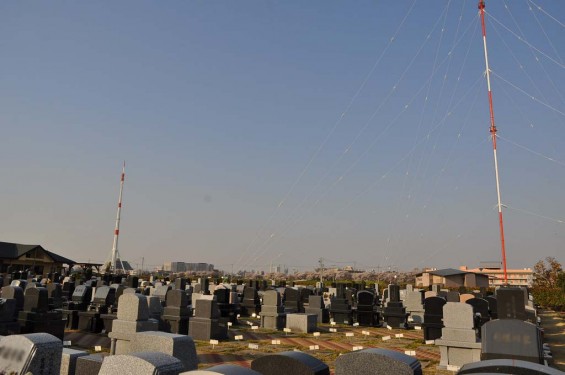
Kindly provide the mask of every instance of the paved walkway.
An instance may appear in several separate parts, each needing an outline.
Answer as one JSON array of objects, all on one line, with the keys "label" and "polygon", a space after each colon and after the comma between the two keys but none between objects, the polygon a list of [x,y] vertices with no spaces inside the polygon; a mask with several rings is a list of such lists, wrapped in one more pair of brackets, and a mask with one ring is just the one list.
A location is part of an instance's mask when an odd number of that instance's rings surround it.
[{"label": "paved walkway", "polygon": [[557,368],[565,372],[565,316],[552,311],[540,311],[539,314],[541,318],[541,325],[544,330],[544,337],[546,342],[550,345],[553,356],[553,367]]}]

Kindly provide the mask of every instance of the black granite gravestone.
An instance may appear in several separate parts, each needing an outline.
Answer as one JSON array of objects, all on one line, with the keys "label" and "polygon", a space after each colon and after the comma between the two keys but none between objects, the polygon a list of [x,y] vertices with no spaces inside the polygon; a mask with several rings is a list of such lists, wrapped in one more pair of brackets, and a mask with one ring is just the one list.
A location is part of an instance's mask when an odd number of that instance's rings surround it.
[{"label": "black granite gravestone", "polygon": [[422,325],[424,332],[424,340],[433,340],[441,338],[442,334],[443,322],[443,307],[446,303],[446,300],[440,297],[429,297],[424,300],[424,321]]}]

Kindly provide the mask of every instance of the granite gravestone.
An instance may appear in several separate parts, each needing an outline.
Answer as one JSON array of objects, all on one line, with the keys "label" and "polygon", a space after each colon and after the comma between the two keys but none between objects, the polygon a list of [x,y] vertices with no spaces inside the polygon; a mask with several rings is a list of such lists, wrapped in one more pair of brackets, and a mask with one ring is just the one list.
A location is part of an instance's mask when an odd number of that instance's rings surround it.
[{"label": "granite gravestone", "polygon": [[14,318],[17,318],[17,313],[23,309],[24,303],[24,292],[22,288],[17,286],[3,286],[1,295],[3,299],[14,299],[16,302],[16,310]]},{"label": "granite gravestone", "polygon": [[481,374],[502,374],[525,375],[562,375],[565,373],[560,370],[543,365],[525,361],[502,359],[496,360],[485,360],[464,365],[456,375]]},{"label": "granite gravestone", "polygon": [[158,331],[158,321],[149,318],[149,310],[146,297],[142,295],[129,293],[131,294],[122,294],[116,320],[113,323],[113,330],[107,335],[111,340],[111,354],[119,354],[130,353],[131,341],[135,338],[135,334],[139,332],[150,331]]},{"label": "granite gravestone", "polygon": [[15,299],[6,299],[0,298],[0,336],[6,336],[20,333],[20,327],[19,323],[15,320],[16,310],[16,303]]},{"label": "granite gravestone", "polygon": [[4,337],[0,341],[0,350],[2,362],[0,360],[0,373],[5,374],[25,374],[29,373],[47,375],[59,375],[61,366],[62,348],[62,341],[58,338],[46,333],[31,333],[33,334],[13,335]]},{"label": "granite gravestone", "polygon": [[383,315],[384,319],[388,326],[395,328],[408,328],[407,319],[409,315],[400,299],[400,287],[395,284],[391,284],[388,286],[389,296],[389,300],[384,310]]},{"label": "granite gravestone", "polygon": [[501,319],[486,322],[482,328],[482,341],[481,360],[496,359],[512,359],[544,364],[543,347],[541,332],[537,326],[531,323],[515,319]]},{"label": "granite gravestone", "polygon": [[263,295],[263,303],[260,314],[261,322],[261,327],[268,329],[282,330],[286,324],[286,315],[284,312],[280,295],[276,290],[268,290]]},{"label": "granite gravestone", "polygon": [[80,285],[74,288],[71,297],[71,301],[63,303],[63,310],[62,308],[63,319],[66,319],[66,324],[65,328],[72,330],[78,329],[79,319],[78,311],[85,311],[87,308],[92,298],[92,288],[85,285]]},{"label": "granite gravestone", "polygon": [[424,300],[424,321],[422,325],[424,332],[424,340],[434,340],[440,338],[442,333],[442,329],[444,326],[443,322],[444,306],[446,302],[443,298],[439,297],[429,297]]},{"label": "granite gravestone", "polygon": [[424,312],[425,312],[423,303],[424,299],[424,291],[417,290],[411,290],[407,288],[404,303],[406,307],[406,311],[409,312],[413,323],[421,324],[424,320]]},{"label": "granite gravestone", "polygon": [[440,348],[441,357],[439,367],[446,370],[450,366],[460,367],[467,363],[478,361],[481,357],[481,345],[475,327],[475,320],[472,306],[466,303],[448,302],[443,307],[443,321],[445,326],[442,330],[442,338],[435,340],[435,344]]},{"label": "granite gravestone", "polygon": [[497,309],[498,303],[496,297],[492,296],[488,296],[484,298],[488,303],[489,307],[489,312],[491,319],[498,319],[498,307]]},{"label": "granite gravestone", "polygon": [[26,289],[24,297],[24,309],[18,313],[18,321],[20,325],[20,329],[21,333],[29,333],[44,332],[53,335],[62,340],[64,336],[64,328],[66,323],[63,319],[62,312],[58,310],[49,311],[48,296],[47,288],[36,287],[38,288],[30,288]]},{"label": "granite gravestone", "polygon": [[357,323],[361,326],[376,326],[377,321],[375,307],[375,295],[371,292],[366,290],[362,290],[357,293],[357,300],[356,319]]},{"label": "granite gravestone", "polygon": [[266,355],[254,360],[251,364],[251,369],[256,371],[263,375],[286,375],[290,374],[303,375],[330,375],[329,367],[324,363],[315,357],[299,351],[289,351],[287,352],[282,352]]},{"label": "granite gravestone", "polygon": [[325,306],[323,296],[319,295],[310,295],[308,305],[305,309],[305,313],[310,314],[316,314],[318,317],[318,323],[329,323],[329,310]]},{"label": "granite gravestone", "polygon": [[286,314],[286,328],[290,329],[294,332],[301,333],[309,333],[313,332],[317,330],[317,314],[296,313],[292,314]]},{"label": "granite gravestone", "polygon": [[105,358],[100,369],[99,375],[113,375],[117,374],[126,375],[177,375],[183,371],[183,364],[179,359],[163,353],[157,352],[140,352],[127,355],[118,355]]},{"label": "granite gravestone", "polygon": [[193,340],[190,336],[154,331],[143,332],[137,333],[131,343],[130,351],[135,352],[160,352],[174,357],[178,359],[182,362],[185,371],[194,370],[198,368],[198,359],[195,344]]},{"label": "granite gravestone", "polygon": [[195,306],[195,316],[190,319],[189,324],[189,335],[196,340],[208,340],[212,339],[221,340],[227,338],[227,324],[223,323],[219,321],[220,314],[215,300],[211,299],[197,299]]},{"label": "granite gravestone", "polygon": [[335,375],[386,375],[390,374],[401,375],[422,375],[421,363],[415,358],[392,350],[371,348],[345,354],[338,357],[335,362]]},{"label": "granite gravestone", "polygon": [[250,287],[246,287],[243,292],[243,301],[240,307],[241,316],[247,317],[253,314],[258,314],[261,308],[260,301],[256,288]]},{"label": "granite gravestone", "polygon": [[75,375],[76,370],[76,366],[78,358],[89,355],[84,351],[67,348],[63,348],[61,360],[60,375]]},{"label": "granite gravestone", "polygon": [[345,297],[345,287],[341,284],[336,284],[336,288],[335,295],[330,298],[330,314],[334,322],[341,324],[353,324],[352,313],[352,306],[350,305]]},{"label": "granite gravestone", "polygon": [[172,289],[167,292],[166,301],[166,307],[164,308],[162,318],[164,327],[163,331],[171,333],[187,335],[188,333],[188,323],[190,315],[190,310],[188,307],[188,298],[184,290],[176,289]]},{"label": "granite gravestone", "polygon": [[284,301],[285,313],[289,314],[290,313],[299,313],[302,308],[303,310],[302,302],[300,298],[300,293],[298,289],[287,287],[284,293]]},{"label": "granite gravestone", "polygon": [[497,310],[499,320],[500,319],[512,319],[525,320],[527,319],[525,306],[523,292],[520,288],[504,287],[496,290]]},{"label": "granite gravestone", "polygon": [[469,304],[469,305],[473,306],[473,310],[477,321],[476,323],[476,327],[479,328],[485,323],[490,320],[489,303],[485,299],[479,298],[468,299],[465,303]]}]

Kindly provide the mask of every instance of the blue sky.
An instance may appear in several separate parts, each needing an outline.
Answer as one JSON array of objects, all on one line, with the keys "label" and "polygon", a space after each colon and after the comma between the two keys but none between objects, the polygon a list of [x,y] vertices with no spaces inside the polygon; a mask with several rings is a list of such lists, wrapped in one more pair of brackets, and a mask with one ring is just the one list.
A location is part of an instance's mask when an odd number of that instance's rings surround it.
[{"label": "blue sky", "polygon": [[[38,244],[79,261],[105,261],[110,253],[122,160],[127,164],[119,251],[125,259],[152,267],[166,261],[211,262],[224,269],[265,269],[272,263],[298,269],[313,267],[321,256],[329,266],[350,264],[365,268],[393,268],[477,266],[480,261],[500,260],[495,187],[481,34],[475,1],[415,1],[195,1],[3,2],[0,6],[0,67],[1,149],[0,240]],[[499,154],[509,267],[528,267],[547,255],[563,260],[565,208],[565,95],[564,88],[565,4],[557,0],[515,1],[487,1],[487,30],[496,122],[499,129]]]}]

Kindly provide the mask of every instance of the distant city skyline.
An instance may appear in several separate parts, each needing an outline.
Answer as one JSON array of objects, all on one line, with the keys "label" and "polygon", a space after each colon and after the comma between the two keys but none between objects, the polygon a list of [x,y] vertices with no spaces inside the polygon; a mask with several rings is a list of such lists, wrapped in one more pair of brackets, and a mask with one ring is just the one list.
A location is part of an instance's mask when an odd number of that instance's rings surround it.
[{"label": "distant city skyline", "polygon": [[[1,152],[0,241],[38,245],[77,261],[106,262],[111,253],[122,161],[127,161],[118,252],[135,268],[143,262],[148,269],[168,261],[205,262],[223,270],[266,269],[275,264],[292,270],[314,268],[322,256],[330,264],[370,268],[477,267],[481,261],[501,261],[492,149],[489,138],[489,116],[482,39],[476,1],[411,1],[392,2],[286,1],[201,2],[197,1],[141,2],[129,0],[118,2],[2,3],[0,38],[3,52],[0,97],[3,144]],[[536,261],[550,255],[564,263],[565,224],[565,120],[565,2],[543,0],[518,2],[486,1],[487,33],[500,166],[508,264],[510,268],[533,267]]]}]

